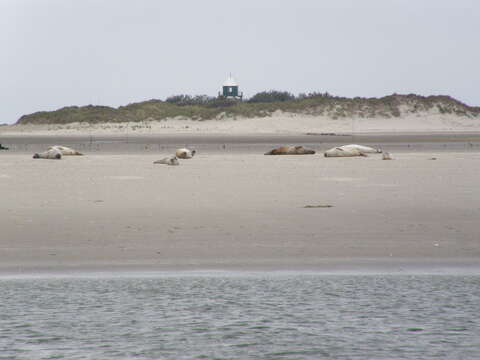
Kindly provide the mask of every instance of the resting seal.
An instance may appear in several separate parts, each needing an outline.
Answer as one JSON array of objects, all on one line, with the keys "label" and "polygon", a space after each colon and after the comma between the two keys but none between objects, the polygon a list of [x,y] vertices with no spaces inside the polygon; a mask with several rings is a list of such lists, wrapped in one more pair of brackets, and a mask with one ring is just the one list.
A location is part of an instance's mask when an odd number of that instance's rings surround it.
[{"label": "resting seal", "polygon": [[374,148],[368,146],[353,144],[348,144],[350,145],[345,145],[341,146],[341,148],[346,149],[356,149],[365,154],[366,153],[382,153],[382,150]]},{"label": "resting seal", "polygon": [[59,151],[60,151],[63,156],[78,155],[83,155],[83,154],[71,148],[59,145],[53,145],[55,146],[51,146],[47,149],[51,150],[52,149],[56,149]]},{"label": "resting seal", "polygon": [[325,151],[324,156],[327,157],[347,157],[362,156],[366,157],[367,155],[357,149],[353,148],[336,147]]},{"label": "resting seal", "polygon": [[392,160],[391,154],[387,152],[384,151],[382,155],[382,160]]},{"label": "resting seal", "polygon": [[62,155],[60,151],[54,148],[47,151],[40,153],[35,153],[33,156],[34,159],[61,159]]},{"label": "resting seal", "polygon": [[195,155],[196,151],[197,150],[191,150],[187,148],[181,148],[176,150],[176,157],[182,159],[189,159],[193,157]]},{"label": "resting seal", "polygon": [[171,157],[167,157],[160,160],[155,161],[154,164],[163,164],[170,165],[174,166],[179,165],[179,162],[176,156],[169,156]]},{"label": "resting seal", "polygon": [[300,155],[311,154],[315,154],[314,150],[307,149],[302,146],[283,146],[278,148],[277,148],[270,151],[264,154],[265,155]]}]

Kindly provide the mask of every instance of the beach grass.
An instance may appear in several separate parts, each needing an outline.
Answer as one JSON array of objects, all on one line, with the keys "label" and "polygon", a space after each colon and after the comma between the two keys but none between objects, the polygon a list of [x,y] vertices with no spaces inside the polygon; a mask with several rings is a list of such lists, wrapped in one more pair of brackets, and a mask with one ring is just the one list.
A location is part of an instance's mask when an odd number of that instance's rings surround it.
[{"label": "beach grass", "polygon": [[[265,117],[272,116],[276,111],[307,115],[326,116],[333,119],[344,118],[397,118],[404,115],[427,113],[450,114],[463,117],[476,118],[480,116],[480,107],[469,106],[449,96],[422,96],[413,94],[405,95],[399,95],[395,94],[379,98],[348,98],[316,93],[289,97],[284,96],[283,92],[278,92],[278,98],[271,96],[260,97],[260,101],[240,101],[221,98],[212,98],[207,96],[185,97],[187,101],[180,101],[158,100],[154,99],[118,107],[90,105],[84,106],[69,106],[53,111],[42,111],[22,116],[16,124],[53,124],[86,123],[90,124],[130,122],[160,121],[169,119],[212,120]],[[269,95],[277,92],[263,92]]]}]

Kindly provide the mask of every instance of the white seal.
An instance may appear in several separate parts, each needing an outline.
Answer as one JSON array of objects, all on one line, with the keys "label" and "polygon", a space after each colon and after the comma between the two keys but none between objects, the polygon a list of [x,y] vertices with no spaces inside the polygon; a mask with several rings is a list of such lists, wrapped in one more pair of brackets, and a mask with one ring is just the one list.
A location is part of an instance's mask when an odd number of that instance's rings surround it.
[{"label": "white seal", "polygon": [[179,162],[177,157],[175,156],[171,156],[155,161],[154,164],[163,164],[170,165],[174,166],[179,165]]},{"label": "white seal", "polygon": [[33,156],[34,159],[61,159],[62,155],[60,151],[56,149],[48,149],[50,150],[40,153],[35,153]]},{"label": "white seal", "polygon": [[191,150],[187,148],[181,148],[176,150],[176,157],[182,159],[190,159],[195,155],[196,151],[197,150]]},{"label": "white seal", "polygon": [[78,155],[83,155],[83,154],[71,148],[59,145],[49,146],[48,150],[55,149],[59,151],[60,151],[63,156]]},{"label": "white seal", "polygon": [[382,160],[392,160],[391,154],[388,152],[384,151],[382,155]]},{"label": "white seal", "polygon": [[350,145],[345,145],[341,146],[341,148],[346,149],[356,149],[365,154],[366,153],[382,153],[382,150],[367,146],[355,144],[348,144]]},{"label": "white seal", "polygon": [[357,149],[353,148],[336,147],[325,151],[324,156],[327,157],[347,157],[362,156],[366,156],[364,157],[368,156]]}]

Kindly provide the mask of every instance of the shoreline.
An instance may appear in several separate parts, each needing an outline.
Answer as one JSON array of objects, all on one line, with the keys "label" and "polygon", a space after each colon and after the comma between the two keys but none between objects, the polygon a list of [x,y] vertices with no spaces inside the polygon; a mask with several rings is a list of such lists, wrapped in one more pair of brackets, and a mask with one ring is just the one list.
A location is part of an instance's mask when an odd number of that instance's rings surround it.
[{"label": "shoreline", "polygon": [[476,275],[480,276],[480,260],[475,258],[446,258],[442,259],[426,258],[337,258],[316,258],[300,263],[282,264],[276,259],[258,259],[254,263],[240,262],[230,264],[209,262],[202,260],[174,264],[99,264],[73,264],[60,266],[49,264],[28,264],[0,266],[0,280],[7,278],[89,277],[136,277],[147,276],[151,277],[174,276],[218,276],[279,275],[291,274],[298,275],[385,275]]},{"label": "shoreline", "polygon": [[31,153],[41,151],[52,145],[62,145],[72,147],[82,152],[94,154],[99,153],[150,153],[170,151],[176,147],[193,147],[202,152],[229,152],[262,153],[274,147],[285,145],[301,145],[312,148],[320,152],[332,147],[352,143],[357,143],[397,151],[426,151],[430,150],[441,151],[470,151],[480,149],[480,132],[444,132],[440,133],[396,133],[374,134],[370,133],[360,134],[330,134],[326,135],[314,134],[227,134],[171,134],[157,135],[139,134],[132,136],[125,136],[116,134],[87,136],[81,135],[16,135],[0,136],[0,144],[9,147],[9,151],[1,151],[0,154],[17,153]]}]

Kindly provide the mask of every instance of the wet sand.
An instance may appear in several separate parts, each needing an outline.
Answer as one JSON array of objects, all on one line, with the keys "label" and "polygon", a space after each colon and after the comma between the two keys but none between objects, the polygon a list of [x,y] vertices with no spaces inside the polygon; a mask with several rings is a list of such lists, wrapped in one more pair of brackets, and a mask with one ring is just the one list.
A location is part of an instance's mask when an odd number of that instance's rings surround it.
[{"label": "wet sand", "polygon": [[[0,210],[0,272],[18,273],[37,271],[100,270],[205,270],[209,269],[332,270],[378,269],[399,271],[411,268],[480,268],[480,191],[480,149],[476,136],[454,134],[449,137],[404,138],[384,136],[373,140],[387,150],[393,150],[394,161],[381,161],[381,155],[372,155],[367,158],[326,159],[321,154],[306,156],[263,156],[274,144],[291,143],[309,144],[319,151],[340,143],[351,143],[347,138],[326,136],[319,140],[316,136],[272,137],[196,137],[194,141],[177,136],[156,138],[140,137],[128,143],[109,137],[93,142],[84,138],[18,137],[1,141],[13,147],[12,151],[0,153],[0,191],[2,202]],[[61,161],[31,159],[31,153],[49,143],[76,144],[86,157],[65,157]],[[200,153],[194,159],[182,161],[179,167],[154,165],[153,161],[167,155],[176,147],[186,143],[196,146]],[[366,139],[357,138],[356,143],[372,143]],[[331,207],[304,208],[309,205]]]}]

